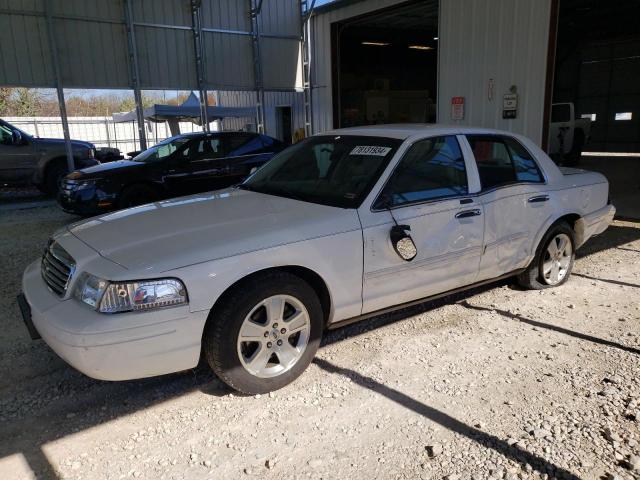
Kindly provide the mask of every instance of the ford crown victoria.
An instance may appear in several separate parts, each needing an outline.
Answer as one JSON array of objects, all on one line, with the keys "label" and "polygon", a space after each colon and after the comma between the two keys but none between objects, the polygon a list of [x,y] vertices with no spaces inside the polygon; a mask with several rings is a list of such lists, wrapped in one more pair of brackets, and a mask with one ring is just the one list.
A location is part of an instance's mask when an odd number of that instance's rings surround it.
[{"label": "ford crown victoria", "polygon": [[19,304],[33,337],[41,336],[66,362],[93,378],[123,380],[164,374],[196,367],[202,354],[219,377],[235,389],[251,394],[277,390],[300,376],[317,351],[323,331],[393,309],[511,275],[525,288],[538,289],[560,286],[569,279],[576,250],[591,236],[606,230],[616,210],[608,201],[608,183],[601,174],[577,170],[561,170],[531,140],[514,134],[484,129],[414,125],[396,125],[345,129],[314,136],[283,151],[237,187],[147,204],[82,221],[54,233],[43,256],[26,268]]}]

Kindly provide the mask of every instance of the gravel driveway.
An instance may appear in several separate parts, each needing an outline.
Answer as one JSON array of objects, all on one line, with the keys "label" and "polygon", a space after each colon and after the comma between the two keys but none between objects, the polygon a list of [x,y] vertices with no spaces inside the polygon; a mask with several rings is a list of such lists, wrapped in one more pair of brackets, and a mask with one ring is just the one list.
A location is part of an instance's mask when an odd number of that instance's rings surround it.
[{"label": "gravel driveway", "polygon": [[639,479],[640,471],[640,223],[618,222],[581,249],[571,281],[561,288],[536,292],[522,291],[504,282],[329,333],[314,363],[297,382],[271,395],[241,397],[224,387],[206,368],[148,380],[114,383],[95,381],[76,372],[55,356],[42,341],[30,342],[15,302],[21,274],[28,262],[38,257],[53,229],[76,219],[51,206],[0,211],[0,269],[3,273],[0,299],[0,479],[29,478],[142,478],[193,479],[270,478],[527,479],[532,478]]}]

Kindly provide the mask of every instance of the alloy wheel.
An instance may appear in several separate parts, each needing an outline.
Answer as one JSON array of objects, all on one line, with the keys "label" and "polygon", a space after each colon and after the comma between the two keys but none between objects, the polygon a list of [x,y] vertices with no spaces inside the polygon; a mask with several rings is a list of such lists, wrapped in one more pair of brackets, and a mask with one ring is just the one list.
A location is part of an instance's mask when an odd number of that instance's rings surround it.
[{"label": "alloy wheel", "polygon": [[251,374],[260,378],[270,378],[283,374],[292,368],[302,356],[308,344],[311,326],[309,314],[303,303],[294,297],[287,295],[275,295],[265,299],[255,306],[245,318],[240,328],[237,340],[237,350],[242,366]]},{"label": "alloy wheel", "polygon": [[543,261],[542,268],[542,274],[544,282],[549,285],[557,285],[567,276],[571,263],[573,253],[571,241],[568,235],[561,233],[552,238],[547,247]]}]

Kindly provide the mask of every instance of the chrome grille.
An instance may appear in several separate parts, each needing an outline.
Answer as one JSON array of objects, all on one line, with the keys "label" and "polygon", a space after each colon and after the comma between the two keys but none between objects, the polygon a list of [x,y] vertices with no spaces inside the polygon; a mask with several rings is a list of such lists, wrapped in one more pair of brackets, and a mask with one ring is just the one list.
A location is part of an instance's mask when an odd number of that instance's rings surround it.
[{"label": "chrome grille", "polygon": [[49,288],[59,296],[63,296],[66,292],[70,280],[75,270],[75,261],[58,243],[51,241],[44,253],[41,263],[41,271],[43,279]]}]

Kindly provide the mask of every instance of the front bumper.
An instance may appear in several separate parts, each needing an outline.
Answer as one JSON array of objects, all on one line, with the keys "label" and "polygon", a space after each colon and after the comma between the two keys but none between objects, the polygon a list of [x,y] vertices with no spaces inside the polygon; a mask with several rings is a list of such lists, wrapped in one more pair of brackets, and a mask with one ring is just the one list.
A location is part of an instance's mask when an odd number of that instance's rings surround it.
[{"label": "front bumper", "polygon": [[57,200],[62,209],[68,212],[83,215],[92,215],[102,213],[111,210],[115,207],[116,199],[116,194],[108,194],[95,185],[83,188],[79,188],[76,183],[67,180],[63,180],[57,196]]},{"label": "front bumper", "polygon": [[202,333],[207,316],[207,311],[191,313],[188,306],[110,315],[99,313],[73,299],[61,299],[47,288],[40,274],[40,262],[36,261],[27,267],[23,276],[23,293],[31,312],[31,319],[36,330],[44,340],[62,359],[81,372],[93,378],[104,380],[128,380],[166,374],[193,368],[199,363]]}]

